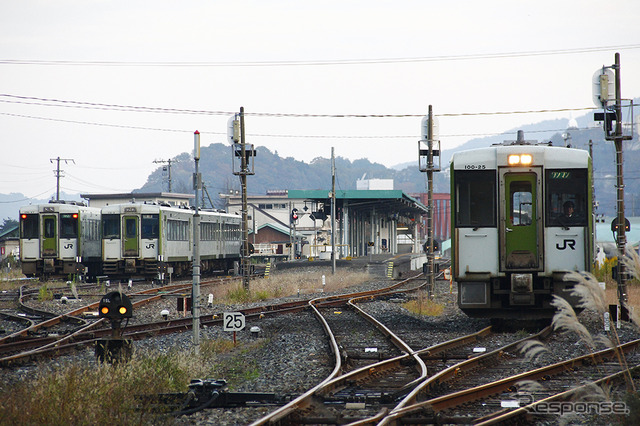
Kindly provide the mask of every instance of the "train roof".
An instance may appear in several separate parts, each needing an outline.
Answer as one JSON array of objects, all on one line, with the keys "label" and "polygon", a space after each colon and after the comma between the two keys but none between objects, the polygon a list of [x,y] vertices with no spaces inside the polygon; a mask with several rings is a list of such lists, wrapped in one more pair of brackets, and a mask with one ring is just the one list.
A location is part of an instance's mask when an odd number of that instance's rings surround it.
[{"label": "train roof", "polygon": [[[138,202],[130,203],[112,204],[101,208],[103,214],[112,214],[132,212],[152,214],[156,214],[162,211],[163,212],[195,214],[195,210],[192,208],[178,207],[169,205],[153,203]],[[237,215],[228,213],[224,211],[199,210],[199,214],[202,216],[211,216],[209,215],[232,217],[237,218]]]},{"label": "train roof", "polygon": [[531,154],[533,160],[531,166],[542,166],[546,168],[585,168],[589,167],[590,157],[587,151],[579,149],[545,145],[517,144],[510,144],[508,145],[499,145],[457,152],[453,154],[451,162],[454,170],[465,170],[496,169],[499,167],[508,166],[507,159],[510,154]]},{"label": "train roof", "polygon": [[56,202],[51,202],[49,203],[37,204],[19,207],[19,213],[30,214],[51,212],[64,213],[69,213],[86,212],[99,213],[101,209],[96,207],[90,207],[80,203]]}]

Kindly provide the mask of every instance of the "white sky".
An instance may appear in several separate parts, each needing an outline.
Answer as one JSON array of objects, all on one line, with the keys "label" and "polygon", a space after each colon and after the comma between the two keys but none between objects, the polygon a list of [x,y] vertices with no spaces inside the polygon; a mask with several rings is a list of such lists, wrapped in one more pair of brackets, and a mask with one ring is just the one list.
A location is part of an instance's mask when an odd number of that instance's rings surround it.
[{"label": "white sky", "polygon": [[[63,164],[62,189],[68,192],[121,192],[140,187],[157,166],[152,160],[170,158],[193,149],[193,131],[202,132],[202,146],[225,141],[227,115],[135,112],[73,107],[71,103],[54,102],[55,106],[5,95],[116,105],[233,113],[245,106],[247,142],[307,162],[317,157],[329,157],[333,145],[337,156],[353,159],[365,158],[388,166],[416,160],[421,118],[431,103],[436,115],[474,112],[531,111],[593,107],[591,79],[598,66],[613,64],[615,51],[621,52],[623,98],[640,97],[640,2],[636,0],[436,1],[280,1],[173,1],[5,0],[0,2],[0,136],[3,154],[0,158],[0,193],[20,192],[30,197],[46,197],[56,191],[51,158],[72,158],[76,164]],[[587,111],[549,113],[440,117],[440,138],[444,151],[475,137],[504,132],[511,128],[548,119],[583,116]],[[254,116],[250,113],[408,115],[400,118],[331,118]],[[83,61],[115,62],[115,65],[78,65]],[[45,65],[37,61],[71,61],[71,65]],[[343,64],[339,61],[371,59],[372,63]],[[426,60],[380,62],[401,58],[421,58]],[[301,65],[299,61],[326,62],[321,65]],[[582,48],[596,51],[577,53]],[[530,52],[556,52],[542,55]]]}]

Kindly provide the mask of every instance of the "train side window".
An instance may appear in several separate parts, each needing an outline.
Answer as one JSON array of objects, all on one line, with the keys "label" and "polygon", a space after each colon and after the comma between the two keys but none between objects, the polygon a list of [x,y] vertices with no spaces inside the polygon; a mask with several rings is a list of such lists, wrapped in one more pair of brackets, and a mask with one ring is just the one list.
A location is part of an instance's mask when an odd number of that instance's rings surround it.
[{"label": "train side window", "polygon": [[154,239],[158,238],[159,234],[159,215],[155,214],[143,214],[141,222],[141,238],[146,239]]},{"label": "train side window", "polygon": [[120,215],[116,214],[102,214],[102,233],[104,239],[116,239],[120,238]]},{"label": "train side window", "polygon": [[454,176],[455,193],[454,206],[456,216],[455,227],[496,227],[496,170],[468,171],[460,171],[456,170]]},{"label": "train side window", "polygon": [[587,169],[550,169],[546,171],[546,226],[552,227],[587,226],[588,217],[587,212],[588,190],[587,192],[588,176]]}]

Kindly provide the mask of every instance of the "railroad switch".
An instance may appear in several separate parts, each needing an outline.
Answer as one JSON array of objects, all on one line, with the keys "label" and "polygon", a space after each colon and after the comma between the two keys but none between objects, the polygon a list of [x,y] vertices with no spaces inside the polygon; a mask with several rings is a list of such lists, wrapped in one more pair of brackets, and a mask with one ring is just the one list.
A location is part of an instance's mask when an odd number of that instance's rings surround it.
[{"label": "railroad switch", "polygon": [[146,402],[151,402],[174,410],[173,415],[188,415],[207,408],[230,408],[244,406],[252,406],[281,405],[287,402],[287,398],[279,398],[273,393],[227,392],[227,381],[219,379],[193,379],[189,385],[189,391],[185,393],[162,394],[154,396],[138,397]]}]

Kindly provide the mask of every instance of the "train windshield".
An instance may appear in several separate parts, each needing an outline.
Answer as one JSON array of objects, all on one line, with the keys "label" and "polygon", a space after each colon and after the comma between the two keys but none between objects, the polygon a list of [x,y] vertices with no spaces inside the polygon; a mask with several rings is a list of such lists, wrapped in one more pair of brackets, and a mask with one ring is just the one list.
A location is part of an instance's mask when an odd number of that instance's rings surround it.
[{"label": "train windshield", "polygon": [[159,215],[155,214],[142,214],[141,229],[141,238],[146,239],[157,239],[159,235]]},{"label": "train windshield", "polygon": [[456,170],[454,175],[455,195],[455,227],[496,227],[496,170],[466,171]]},{"label": "train windshield", "polygon": [[78,214],[60,214],[60,238],[77,238],[78,234],[78,224],[77,226],[78,218]]},{"label": "train windshield", "polygon": [[38,214],[25,214],[21,216],[21,225],[20,230],[22,239],[35,239],[39,237]]},{"label": "train windshield", "polygon": [[103,239],[115,239],[120,238],[120,214],[102,214]]},{"label": "train windshield", "polygon": [[588,222],[587,211],[588,193],[587,189],[588,177],[587,169],[548,169],[546,172],[546,222],[547,226],[555,227],[586,226]]}]

